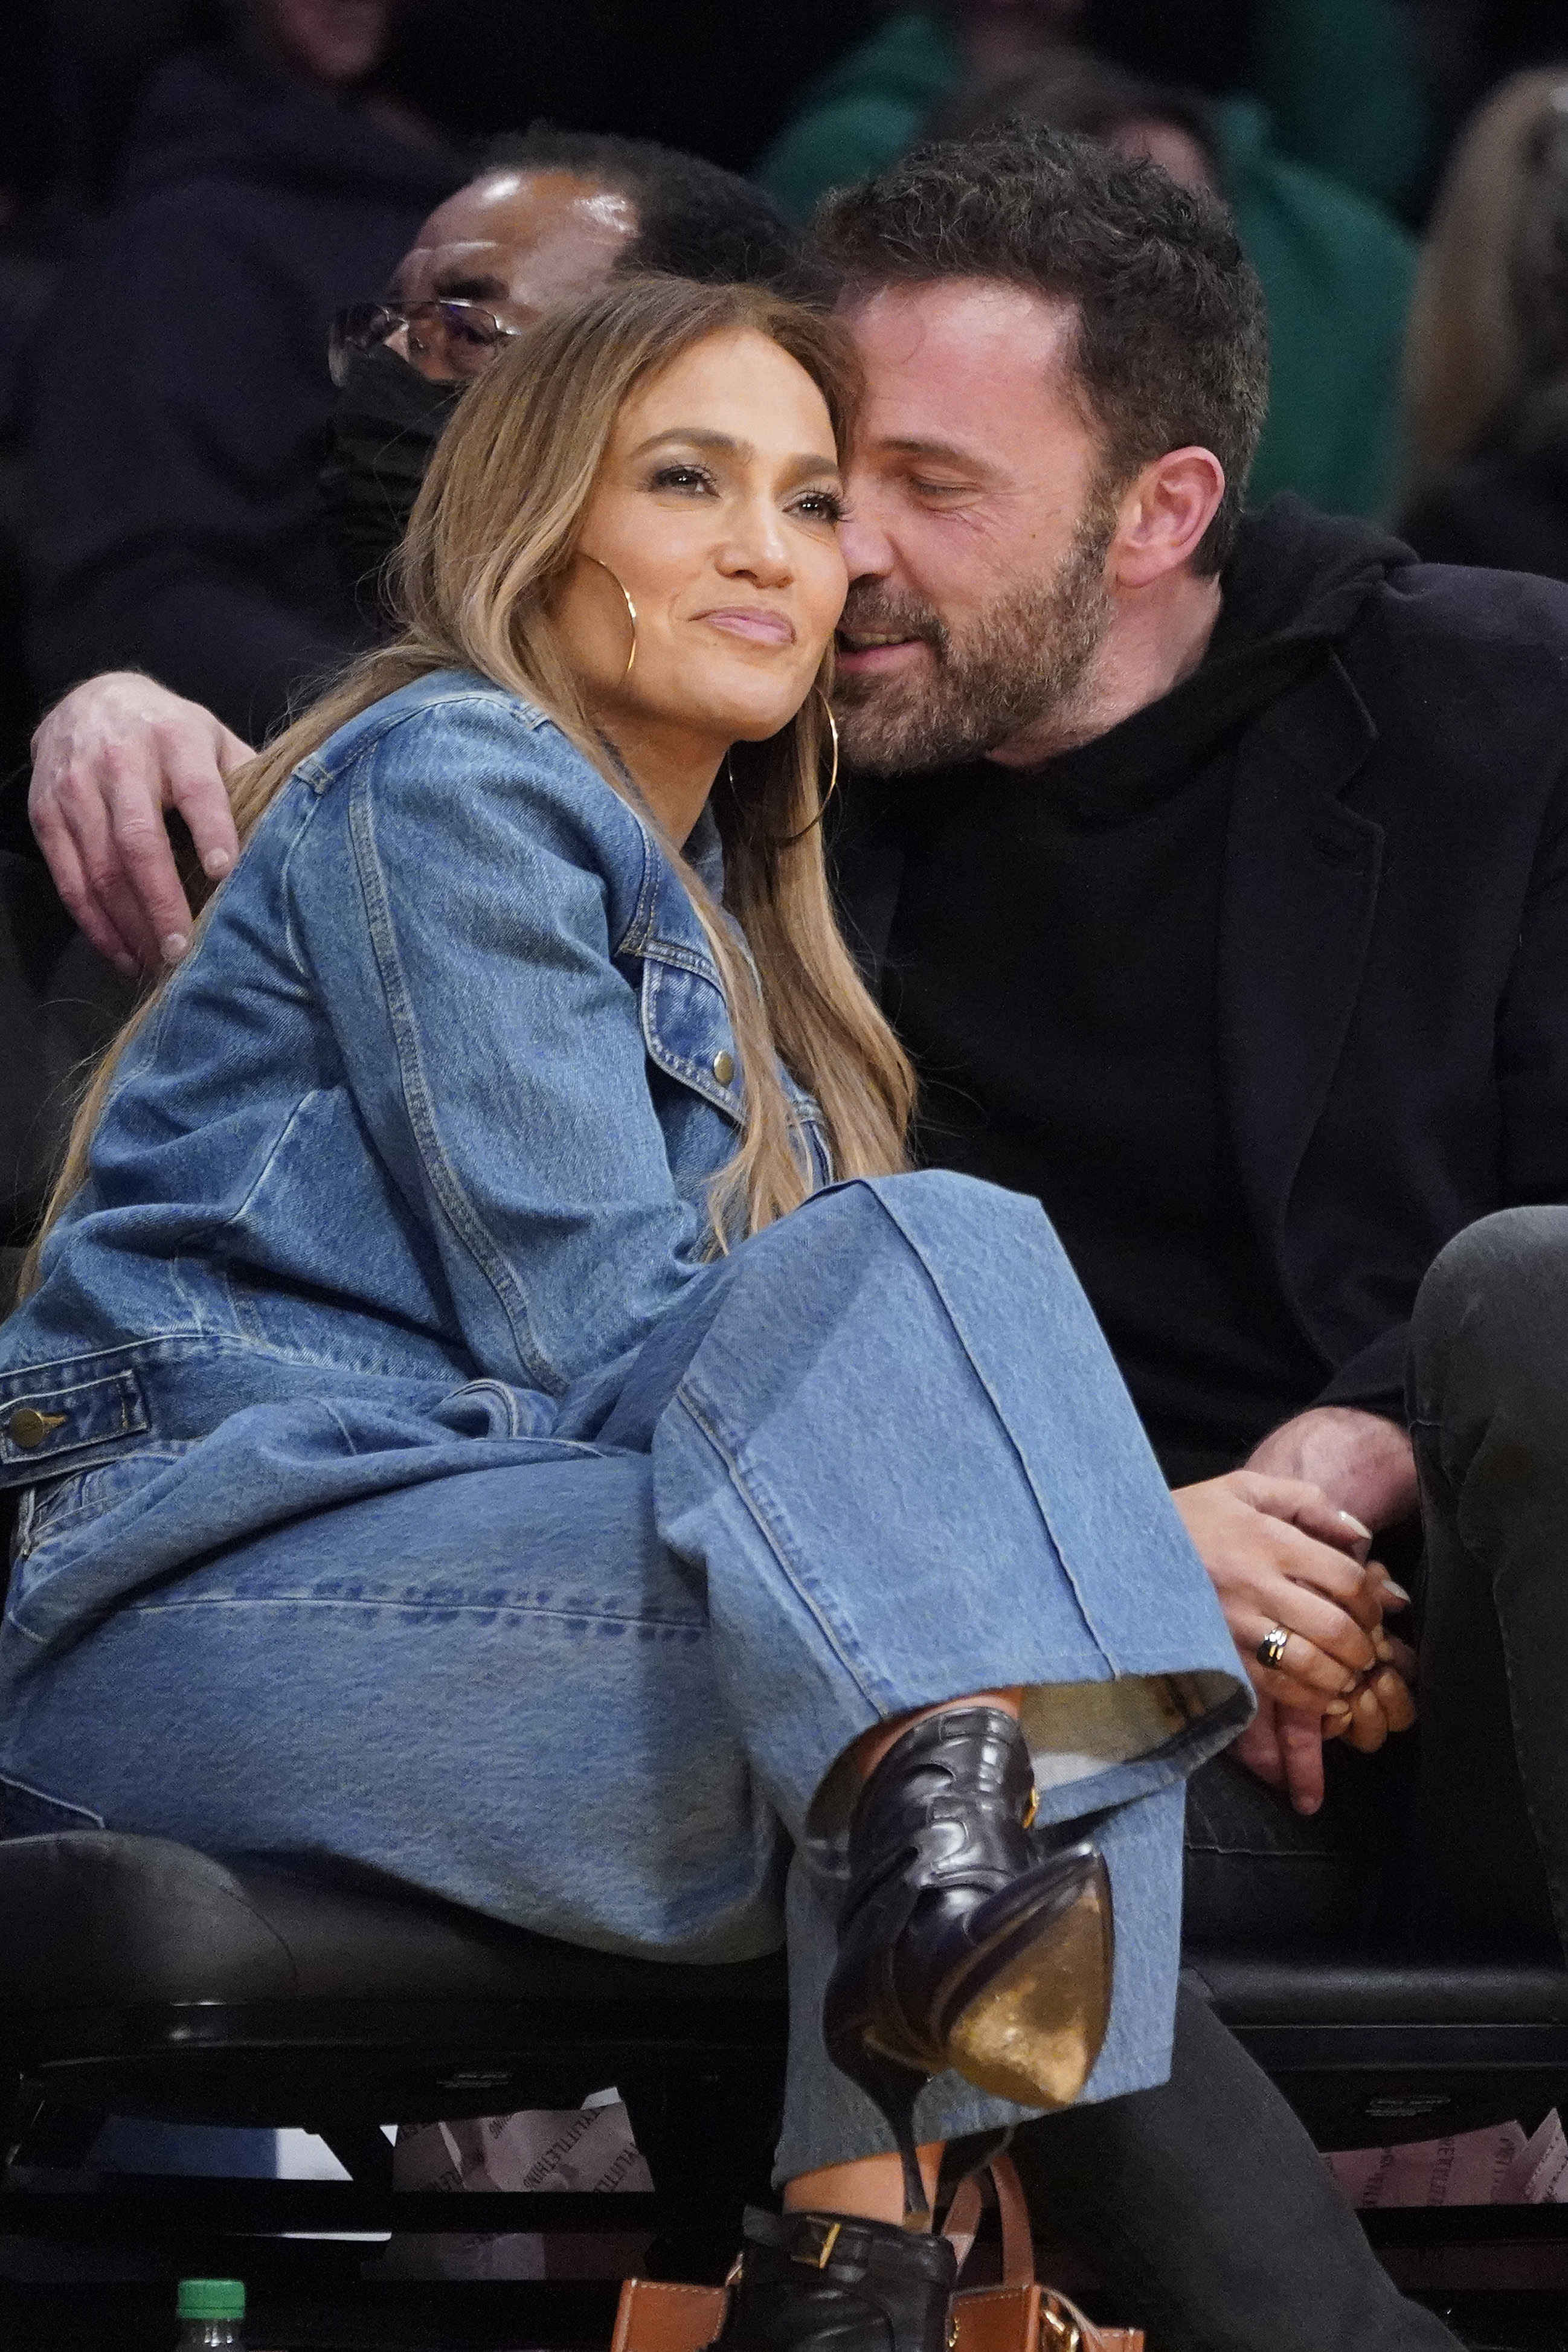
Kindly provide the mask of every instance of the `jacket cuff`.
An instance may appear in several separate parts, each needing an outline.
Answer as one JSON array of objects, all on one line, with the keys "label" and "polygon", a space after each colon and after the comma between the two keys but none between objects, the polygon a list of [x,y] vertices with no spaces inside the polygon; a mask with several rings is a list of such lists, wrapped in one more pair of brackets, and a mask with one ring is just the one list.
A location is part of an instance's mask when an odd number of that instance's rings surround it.
[{"label": "jacket cuff", "polygon": [[1314,1400],[1314,1404],[1352,1407],[1376,1413],[1407,1429],[1410,1417],[1405,1393],[1405,1371],[1411,1328],[1407,1320],[1391,1328],[1340,1367]]}]

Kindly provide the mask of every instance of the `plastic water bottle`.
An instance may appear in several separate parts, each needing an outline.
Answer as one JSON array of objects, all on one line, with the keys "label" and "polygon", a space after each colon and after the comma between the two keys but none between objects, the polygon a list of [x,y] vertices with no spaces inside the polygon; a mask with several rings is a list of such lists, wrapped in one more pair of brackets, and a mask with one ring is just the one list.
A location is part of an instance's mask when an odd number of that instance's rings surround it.
[{"label": "plastic water bottle", "polygon": [[244,2325],[246,2310],[246,2290],[243,2282],[230,2279],[184,2279],[178,2284],[177,2314],[180,2324],[177,2352],[244,2352]]}]

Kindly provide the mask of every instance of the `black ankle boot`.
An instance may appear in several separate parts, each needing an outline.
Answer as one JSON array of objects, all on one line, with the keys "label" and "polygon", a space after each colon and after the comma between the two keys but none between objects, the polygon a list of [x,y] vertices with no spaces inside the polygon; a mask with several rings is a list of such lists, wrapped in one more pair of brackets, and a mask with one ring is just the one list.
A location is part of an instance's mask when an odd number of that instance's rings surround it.
[{"label": "black ankle boot", "polygon": [[713,2352],[946,2352],[951,2301],[957,2273],[956,2252],[943,2237],[910,2233],[894,2225],[830,2213],[800,2212],[780,2216],[749,2208],[744,2216],[742,2254],[731,2280],[728,2315]]},{"label": "black ankle boot", "polygon": [[926,2210],[913,2146],[913,2104],[928,2078],[951,2067],[991,2095],[1037,2108],[1066,2105],[1079,2095],[1100,2052],[1109,2020],[1113,1950],[1109,1879],[1094,1845],[1068,1832],[1029,1832],[1036,1800],[1027,1748],[1016,1721],[997,1709],[968,1706],[920,1720],[883,1756],[858,1795],[848,1832],[849,1883],[840,1919],[838,1958],[824,2001],[824,2033],[830,2056],[879,2106],[904,2158],[906,2210],[912,2219]]}]

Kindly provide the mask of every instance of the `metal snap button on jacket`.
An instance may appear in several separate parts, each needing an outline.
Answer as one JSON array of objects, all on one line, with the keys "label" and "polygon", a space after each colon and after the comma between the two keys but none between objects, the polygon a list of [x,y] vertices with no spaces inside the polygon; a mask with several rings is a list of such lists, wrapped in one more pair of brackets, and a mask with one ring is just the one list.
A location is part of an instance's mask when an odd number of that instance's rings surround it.
[{"label": "metal snap button on jacket", "polygon": [[63,1414],[47,1415],[31,1406],[19,1409],[11,1415],[7,1426],[7,1433],[15,1444],[25,1450],[32,1450],[43,1444],[51,1431],[63,1425],[67,1416]]},{"label": "metal snap button on jacket", "polygon": [[721,1085],[729,1086],[735,1075],[735,1063],[731,1055],[725,1049],[721,1049],[714,1056],[711,1065],[713,1075]]}]

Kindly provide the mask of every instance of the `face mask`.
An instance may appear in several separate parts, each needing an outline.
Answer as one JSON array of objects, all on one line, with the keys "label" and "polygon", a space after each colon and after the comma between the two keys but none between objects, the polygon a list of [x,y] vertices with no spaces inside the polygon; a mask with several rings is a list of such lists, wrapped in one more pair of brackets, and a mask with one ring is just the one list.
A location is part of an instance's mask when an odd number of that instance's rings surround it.
[{"label": "face mask", "polygon": [[329,454],[319,478],[328,534],[341,577],[366,622],[380,634],[387,628],[385,565],[402,538],[433,452],[464,386],[427,381],[395,352],[384,346],[353,356],[331,423]]}]

